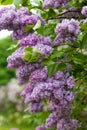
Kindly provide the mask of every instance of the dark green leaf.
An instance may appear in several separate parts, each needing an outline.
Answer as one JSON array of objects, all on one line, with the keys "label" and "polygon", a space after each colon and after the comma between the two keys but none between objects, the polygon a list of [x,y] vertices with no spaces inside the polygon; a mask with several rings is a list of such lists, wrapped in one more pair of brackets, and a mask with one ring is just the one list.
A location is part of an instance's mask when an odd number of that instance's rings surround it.
[{"label": "dark green leaf", "polygon": [[50,77],[57,71],[62,71],[66,68],[66,64],[62,63],[59,64],[55,63],[53,64],[51,64],[47,66],[48,70],[48,76]]},{"label": "dark green leaf", "polygon": [[24,32],[28,32],[29,30],[33,29],[34,25],[27,25],[25,28]]},{"label": "dark green leaf", "polygon": [[35,30],[36,30],[41,27],[41,21],[39,19],[33,28]]}]

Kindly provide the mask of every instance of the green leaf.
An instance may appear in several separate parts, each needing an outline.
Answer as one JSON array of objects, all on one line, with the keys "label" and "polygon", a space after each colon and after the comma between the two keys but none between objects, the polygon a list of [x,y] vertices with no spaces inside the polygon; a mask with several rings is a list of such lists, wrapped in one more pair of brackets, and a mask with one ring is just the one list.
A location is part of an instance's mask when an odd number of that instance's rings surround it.
[{"label": "green leaf", "polygon": [[28,62],[36,62],[38,59],[40,55],[40,51],[38,49],[34,48],[32,53],[32,57],[30,58]]},{"label": "green leaf", "polygon": [[80,3],[84,2],[84,0],[79,0]]},{"label": "green leaf", "polygon": [[61,71],[62,71],[66,69],[67,65],[64,63],[60,63],[57,68],[57,72],[58,70]]},{"label": "green leaf", "polygon": [[33,28],[33,30],[36,30],[40,28],[41,26],[41,21],[39,19]]},{"label": "green leaf", "polygon": [[72,57],[72,60],[76,63],[84,65],[85,62],[87,62],[87,56],[81,53],[79,53],[75,55]]},{"label": "green leaf", "polygon": [[56,52],[55,50],[51,56],[51,59],[63,57],[61,56],[64,56],[64,52],[63,51],[59,51],[57,50]]},{"label": "green leaf", "polygon": [[32,7],[33,6],[41,6],[41,5],[43,1],[41,0],[31,0]]},{"label": "green leaf", "polygon": [[54,63],[51,59],[47,58],[48,59],[43,59],[42,63],[42,67],[44,65],[48,66],[46,65],[52,65]]},{"label": "green leaf", "polygon": [[56,72],[57,64],[52,64],[47,66],[48,70],[48,76],[50,77]]},{"label": "green leaf", "polygon": [[81,25],[81,29],[85,31],[86,33],[87,31],[87,23],[85,23]]},{"label": "green leaf", "polygon": [[17,7],[22,6],[23,2],[23,0],[13,0],[13,4]]},{"label": "green leaf", "polygon": [[5,5],[12,4],[13,2],[13,0],[0,0],[0,4]]},{"label": "green leaf", "polygon": [[25,28],[24,32],[28,32],[29,30],[33,29],[34,25],[27,25]]},{"label": "green leaf", "polygon": [[24,56],[24,59],[27,61],[29,61],[32,56],[32,53],[30,52],[26,52]]},{"label": "green leaf", "polygon": [[32,54],[32,47],[27,47],[26,46],[25,51],[31,52]]},{"label": "green leaf", "polygon": [[36,32],[44,36],[48,36],[48,34],[51,38],[55,38],[55,34],[54,29],[56,25],[56,23],[59,23],[57,21],[53,20],[53,21],[48,23],[44,26],[39,27],[36,31],[38,31]]},{"label": "green leaf", "polygon": [[59,64],[55,63],[53,64],[51,64],[47,66],[48,70],[48,76],[50,77],[57,71],[62,71],[66,68],[66,64],[62,63]]},{"label": "green leaf", "polygon": [[28,6],[28,3],[31,1],[29,0],[23,0],[22,5],[23,6]]},{"label": "green leaf", "polygon": [[34,49],[30,47],[26,47],[28,48],[25,48],[26,54],[25,52],[24,58],[27,62],[31,63],[32,62],[36,62],[38,59],[40,55],[40,51],[38,49],[34,48]]},{"label": "green leaf", "polygon": [[17,43],[16,45],[11,45],[7,50],[7,51],[12,50],[13,50],[13,49],[18,47]]}]

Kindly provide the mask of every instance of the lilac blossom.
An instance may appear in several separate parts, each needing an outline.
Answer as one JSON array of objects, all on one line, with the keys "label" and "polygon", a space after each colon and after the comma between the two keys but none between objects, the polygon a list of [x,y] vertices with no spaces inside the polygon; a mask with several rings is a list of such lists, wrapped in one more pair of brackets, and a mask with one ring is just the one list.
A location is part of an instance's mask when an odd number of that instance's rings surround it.
[{"label": "lilac blossom", "polygon": [[18,42],[18,45],[26,47],[27,46],[34,46],[38,44],[49,45],[47,46],[52,46],[52,44],[51,40],[49,36],[48,37],[44,37],[40,35],[33,34],[29,34],[28,36],[22,39]]},{"label": "lilac blossom", "polygon": [[82,14],[87,16],[87,6],[83,6],[81,13],[82,13]]},{"label": "lilac blossom", "polygon": [[43,4],[43,8],[46,9],[46,8],[50,8],[54,7],[55,8],[66,7],[68,2],[68,0],[44,0]]},{"label": "lilac blossom", "polygon": [[45,20],[38,15],[32,15],[28,10],[28,8],[24,7],[23,7],[18,10],[14,7],[2,7],[4,8],[0,10],[0,17],[1,15],[0,20],[0,30],[5,29],[7,29],[11,31],[11,30],[13,31],[12,35],[12,39],[14,40],[18,40],[23,38],[26,37],[30,32],[31,34],[31,30],[30,30],[27,32],[25,32],[25,29],[27,25],[34,25],[36,24],[38,20],[40,20],[42,25],[46,24],[45,23]]},{"label": "lilac blossom", "polygon": [[39,63],[34,63],[36,64],[32,63],[34,64],[25,64],[20,66],[17,70],[16,75],[18,79],[18,83],[21,84],[22,84],[26,83],[29,79],[29,77],[32,71],[33,71],[40,67]]},{"label": "lilac blossom", "polygon": [[25,53],[25,51],[23,47],[20,47],[20,48],[16,50],[16,51],[11,54],[13,55],[10,55],[7,59],[8,64],[8,68],[17,68],[24,64],[25,62],[23,58],[23,57]]},{"label": "lilac blossom", "polygon": [[[72,106],[71,104],[74,99],[74,93],[72,91],[73,85],[75,85],[75,79],[68,74],[67,76],[67,73],[59,71],[54,74],[50,79],[47,74],[47,69],[45,66],[44,68],[38,69],[32,72],[29,78],[31,84],[33,85],[32,90],[31,92],[26,92],[26,88],[23,92],[23,96],[25,100],[25,103],[30,105],[30,107],[29,112],[31,113],[35,113],[35,112],[44,110],[43,103],[43,99],[47,99],[48,103],[48,104],[45,109],[52,111],[52,112],[46,120],[45,127],[46,129],[49,128],[57,127],[60,130],[60,129],[69,130],[76,130],[77,126],[78,123],[77,122],[74,127],[72,124],[72,119],[71,121],[70,116],[72,112]],[[76,120],[74,121],[76,122]],[[68,121],[65,121],[66,120]]]},{"label": "lilac blossom", "polygon": [[54,41],[54,45],[58,45],[64,42],[68,42],[75,41],[78,34],[80,34],[81,31],[80,30],[79,22],[74,19],[68,20],[69,19],[64,19],[61,23],[57,24],[55,31],[57,35]]}]

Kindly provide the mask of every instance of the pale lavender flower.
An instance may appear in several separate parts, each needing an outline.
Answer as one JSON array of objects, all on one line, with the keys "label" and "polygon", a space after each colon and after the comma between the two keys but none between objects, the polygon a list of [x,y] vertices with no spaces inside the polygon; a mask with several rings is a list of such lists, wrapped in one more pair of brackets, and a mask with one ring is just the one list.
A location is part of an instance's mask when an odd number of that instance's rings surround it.
[{"label": "pale lavender flower", "polygon": [[25,53],[25,51],[23,47],[20,47],[20,48],[16,50],[16,51],[12,53],[12,55],[7,58],[8,66],[8,68],[17,68],[24,64],[25,62],[23,58],[23,57]]},{"label": "pale lavender flower", "polygon": [[72,76],[68,78],[67,81],[67,87],[71,89],[75,86],[75,81],[74,76],[73,78]]},{"label": "pale lavender flower", "polygon": [[62,43],[67,42],[75,41],[78,34],[80,34],[81,31],[80,30],[79,22],[74,19],[68,20],[69,19],[64,19],[62,22],[57,24],[55,31],[57,35],[54,41],[54,45],[58,45]]},{"label": "pale lavender flower", "polygon": [[44,0],[43,4],[43,8],[46,9],[46,8],[50,8],[54,7],[55,8],[66,7],[68,3],[68,0]]},{"label": "pale lavender flower", "polygon": [[82,13],[82,14],[87,16],[87,6],[83,6],[81,13]]}]

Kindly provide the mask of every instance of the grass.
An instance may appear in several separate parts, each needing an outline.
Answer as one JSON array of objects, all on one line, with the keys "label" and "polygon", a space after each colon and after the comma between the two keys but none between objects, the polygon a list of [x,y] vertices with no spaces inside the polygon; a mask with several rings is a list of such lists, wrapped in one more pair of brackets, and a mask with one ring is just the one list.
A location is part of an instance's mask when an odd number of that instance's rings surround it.
[{"label": "grass", "polygon": [[[5,116],[2,115],[4,114],[0,114],[0,130],[11,130],[13,128],[17,128],[19,130],[34,130],[33,126],[31,126],[27,124],[25,124],[27,123],[23,121],[23,124],[22,122],[20,123],[16,122],[21,119],[19,118],[21,117],[17,117],[17,119],[9,121],[9,119]],[[31,125],[33,125],[32,123]]]},{"label": "grass", "polygon": [[14,124],[12,125],[6,125],[0,126],[0,130],[11,130],[13,128],[17,128],[19,130],[34,130],[34,129],[30,127],[26,128],[19,126],[15,126]]}]

